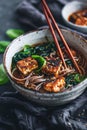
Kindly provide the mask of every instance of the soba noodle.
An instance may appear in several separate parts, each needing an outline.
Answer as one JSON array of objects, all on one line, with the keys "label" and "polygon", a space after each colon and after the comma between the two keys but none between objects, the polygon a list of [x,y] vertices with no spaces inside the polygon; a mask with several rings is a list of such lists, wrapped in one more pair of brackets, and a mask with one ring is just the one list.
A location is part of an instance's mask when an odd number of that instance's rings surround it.
[{"label": "soba noodle", "polygon": [[72,62],[67,55],[67,51],[66,50],[63,46],[62,43],[60,43],[63,53],[65,61],[67,65],[67,69],[65,69],[61,60],[59,56],[59,54],[57,54],[56,48],[54,43],[50,43],[51,42],[47,43],[40,44],[33,46],[25,45],[21,51],[17,53],[13,56],[12,65],[12,74],[15,81],[22,86],[32,90],[43,92],[61,92],[66,90],[69,88],[71,88],[81,82],[86,76],[86,71],[87,65],[85,61],[85,59],[81,53],[76,50],[75,50],[71,48],[71,51],[75,59],[79,65],[81,69],[82,73],[82,75],[78,74],[78,72],[76,71],[74,66]]}]

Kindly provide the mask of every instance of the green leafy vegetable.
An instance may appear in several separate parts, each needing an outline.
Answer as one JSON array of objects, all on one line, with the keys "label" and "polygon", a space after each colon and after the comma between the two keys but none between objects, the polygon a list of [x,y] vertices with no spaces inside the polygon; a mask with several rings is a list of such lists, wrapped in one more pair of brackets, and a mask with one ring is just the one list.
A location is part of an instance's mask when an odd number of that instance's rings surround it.
[{"label": "green leafy vegetable", "polygon": [[24,59],[22,58],[27,58],[29,56],[27,52],[24,52],[22,51],[17,53],[13,56],[12,63],[14,64],[18,61]]},{"label": "green leafy vegetable", "polygon": [[70,59],[66,61],[66,64],[72,66],[73,66],[73,64],[71,60]]},{"label": "green leafy vegetable", "polygon": [[74,79],[77,83],[79,83],[85,79],[85,77],[79,74],[75,74]]},{"label": "green leafy vegetable", "polygon": [[23,51],[30,55],[32,55],[34,52],[34,48],[28,45],[25,45],[23,50],[25,50]]},{"label": "green leafy vegetable", "polygon": [[13,61],[12,63],[14,64],[18,61],[29,56],[36,55],[42,56],[42,57],[46,56],[50,54],[50,52],[54,52],[52,51],[56,50],[55,44],[52,42],[50,44],[50,41],[47,45],[47,43],[41,44],[37,46],[31,47],[33,46],[27,45],[26,45],[22,48],[24,49],[14,55],[13,58],[12,62]]},{"label": "green leafy vegetable", "polygon": [[0,85],[2,85],[8,82],[9,80],[4,69],[4,68],[3,64],[0,64]]},{"label": "green leafy vegetable", "polygon": [[33,53],[33,47],[29,46],[30,45],[25,45],[22,51],[18,52],[13,56],[12,62],[14,65],[17,61],[22,60],[22,59],[32,55]]},{"label": "green leafy vegetable", "polygon": [[45,56],[47,56],[52,52],[56,50],[55,44],[52,42],[47,42],[49,43],[45,43],[38,46],[34,47],[34,54],[40,55],[44,57]]},{"label": "green leafy vegetable", "polygon": [[6,32],[7,36],[12,39],[14,39],[23,34],[24,34],[24,31],[20,29],[8,29]]},{"label": "green leafy vegetable", "polygon": [[4,52],[6,48],[10,43],[9,41],[0,41],[0,53],[3,53]]},{"label": "green leafy vegetable", "polygon": [[79,74],[69,74],[71,75],[67,75],[66,78],[66,88],[69,88],[71,86],[75,86],[76,85],[85,79],[86,77]]},{"label": "green leafy vegetable", "polygon": [[33,57],[36,61],[37,60],[39,67],[37,70],[38,71],[40,71],[45,64],[46,66],[46,61],[42,56],[36,55],[32,55],[32,59]]}]

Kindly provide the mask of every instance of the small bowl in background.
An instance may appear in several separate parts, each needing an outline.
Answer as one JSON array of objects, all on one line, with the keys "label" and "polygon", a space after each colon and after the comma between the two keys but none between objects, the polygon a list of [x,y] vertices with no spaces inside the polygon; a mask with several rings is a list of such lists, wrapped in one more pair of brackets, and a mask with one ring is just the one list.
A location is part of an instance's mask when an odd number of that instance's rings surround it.
[{"label": "small bowl in background", "polygon": [[73,23],[68,20],[69,16],[73,13],[80,10],[87,9],[87,1],[74,1],[72,2],[68,2],[70,3],[66,4],[62,10],[62,16],[65,22],[68,26],[77,30],[84,33],[87,33],[87,26],[85,26],[77,25]]}]

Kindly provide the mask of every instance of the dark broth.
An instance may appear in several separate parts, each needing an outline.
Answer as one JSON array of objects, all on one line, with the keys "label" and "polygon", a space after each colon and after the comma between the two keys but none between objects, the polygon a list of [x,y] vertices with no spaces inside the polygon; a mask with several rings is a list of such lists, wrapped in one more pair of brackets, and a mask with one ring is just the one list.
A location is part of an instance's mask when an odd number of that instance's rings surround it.
[{"label": "dark broth", "polygon": [[[83,75],[78,74],[78,72],[76,71],[72,62],[67,55],[67,52],[62,43],[60,41],[60,45],[62,49],[63,53],[68,69],[69,70],[65,70],[61,60],[57,51],[54,43],[52,42],[47,42],[49,43],[38,44],[34,46],[25,45],[21,51],[17,53],[13,56],[12,65],[12,73],[15,78],[16,76],[16,79],[14,78],[14,79],[16,82],[24,87],[37,91],[44,92],[62,92],[72,88],[74,86],[81,82],[81,81],[85,79],[86,75],[86,71],[87,65],[85,61],[85,59],[81,53],[76,50],[75,50],[71,48],[72,53],[78,63],[83,74]],[[30,72],[26,74],[22,74],[24,73],[20,70],[21,67],[21,70],[25,70],[26,66],[23,66],[22,62],[31,65],[31,60],[33,64],[32,63],[32,67],[35,62],[34,68],[38,63],[38,67],[34,69]],[[19,64],[20,62],[20,66],[18,66]],[[19,79],[23,79],[21,80],[19,80]],[[28,59],[28,63],[27,61]],[[68,72],[69,71],[71,72]]]}]

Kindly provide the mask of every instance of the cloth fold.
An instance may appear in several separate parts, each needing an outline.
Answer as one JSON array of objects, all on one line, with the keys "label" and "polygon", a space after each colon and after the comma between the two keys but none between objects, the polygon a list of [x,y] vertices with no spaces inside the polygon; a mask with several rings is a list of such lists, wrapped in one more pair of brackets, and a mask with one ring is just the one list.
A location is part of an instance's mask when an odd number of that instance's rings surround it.
[{"label": "cloth fold", "polygon": [[[39,105],[33,102],[28,100],[20,94],[17,92],[7,92],[3,93],[0,97],[0,130],[52,130],[87,130],[87,89],[81,96],[70,103],[69,104],[57,107],[47,107]],[[27,1],[22,1],[17,8],[16,12],[17,16],[18,19],[21,23],[26,25],[28,29],[28,31],[31,30],[39,28],[43,28],[47,25],[44,14],[43,15],[42,8],[40,3],[41,1],[39,0],[25,0]],[[66,29],[74,31],[85,37],[87,37],[87,35],[67,27],[64,23],[61,16],[61,10],[66,3],[72,1],[70,0],[47,0],[47,2],[54,16],[60,27]]]},{"label": "cloth fold", "polygon": [[7,92],[3,93],[0,97],[0,130],[38,130],[47,130],[51,129],[58,130],[58,129],[65,130],[87,130],[87,94],[87,90],[83,95],[78,98],[70,103],[69,104],[57,107],[48,107],[42,106],[30,101],[25,98],[20,94],[17,92]]},{"label": "cloth fold", "polygon": [[[45,17],[43,13],[42,5],[41,4],[41,0],[24,0],[24,1],[20,3],[16,10],[17,16],[18,21],[23,24],[27,26],[29,32],[29,30],[31,30],[41,28],[41,27],[44,28],[44,26],[47,26],[47,23]],[[71,28],[67,26],[63,20],[63,19],[61,15],[61,11],[65,4],[66,4],[71,1],[73,0],[70,0],[47,0],[47,3],[54,17],[60,28],[61,28],[65,29],[70,30],[79,34],[86,38],[87,38],[87,34]]]}]

